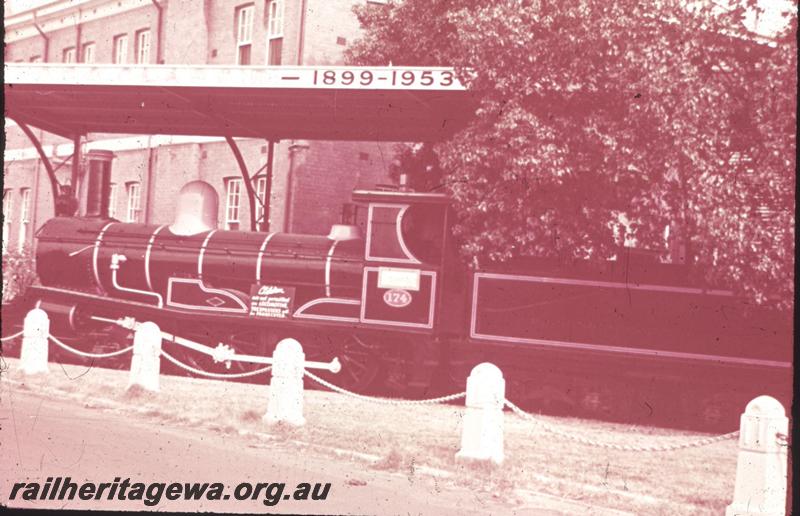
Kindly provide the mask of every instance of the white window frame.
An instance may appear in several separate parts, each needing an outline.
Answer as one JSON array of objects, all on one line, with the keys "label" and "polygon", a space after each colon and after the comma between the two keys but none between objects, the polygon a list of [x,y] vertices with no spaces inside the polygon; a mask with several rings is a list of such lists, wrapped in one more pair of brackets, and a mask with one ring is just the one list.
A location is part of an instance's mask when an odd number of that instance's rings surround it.
[{"label": "white window frame", "polygon": [[150,56],[151,42],[150,29],[148,28],[136,31],[136,64],[150,64]]},{"label": "white window frame", "polygon": [[114,37],[113,41],[114,49],[113,62],[116,64],[127,64],[128,34],[119,34]]},{"label": "white window frame", "polygon": [[267,4],[266,10],[268,23],[267,28],[267,33],[268,39],[282,38],[284,35],[284,0],[270,0]]},{"label": "white window frame", "polygon": [[254,23],[254,17],[255,7],[253,3],[240,5],[236,9],[236,36],[237,44],[248,44],[252,43],[252,38]]},{"label": "white window frame", "polygon": [[271,48],[276,40],[283,40],[284,32],[284,0],[269,0],[266,5],[267,27],[266,50],[266,55],[265,59],[267,65],[278,65],[282,64],[282,60],[281,56],[277,56],[277,63],[271,63]]},{"label": "white window frame", "polygon": [[232,230],[232,224],[240,224],[241,212],[241,204],[242,178],[234,177],[225,179],[226,202],[225,211],[225,229]]},{"label": "white window frame", "polygon": [[83,45],[83,63],[87,63],[90,64],[95,63],[96,53],[96,43],[91,42]]},{"label": "white window frame", "polygon": [[3,194],[3,222],[2,245],[2,252],[5,253],[8,251],[8,246],[12,225],[13,201],[13,191],[10,189],[4,189]]},{"label": "white window frame", "polygon": [[237,64],[243,64],[240,62],[241,52],[241,47],[246,46],[250,47],[250,63],[252,63],[252,47],[255,9],[255,5],[251,3],[241,5],[237,7],[235,12],[236,22],[236,56]]},{"label": "white window frame", "polygon": [[27,232],[30,222],[31,188],[20,188],[20,215],[19,232],[17,246],[18,250],[22,252],[27,242]]},{"label": "white window frame", "polygon": [[109,218],[115,218],[116,214],[116,207],[118,195],[118,185],[115,183],[110,183],[109,188],[108,214]]},{"label": "white window frame", "polygon": [[75,47],[68,47],[63,49],[62,54],[62,63],[75,63],[75,59],[76,53]]},{"label": "white window frame", "polygon": [[[268,222],[268,214],[265,215],[265,208],[267,205],[267,201],[265,197],[266,193],[266,177],[262,176],[257,178],[256,189],[255,219],[260,228]],[[259,222],[262,216],[264,216],[264,221]]]},{"label": "white window frame", "polygon": [[130,182],[126,183],[127,199],[126,222],[139,222],[138,218],[141,210],[141,182]]}]

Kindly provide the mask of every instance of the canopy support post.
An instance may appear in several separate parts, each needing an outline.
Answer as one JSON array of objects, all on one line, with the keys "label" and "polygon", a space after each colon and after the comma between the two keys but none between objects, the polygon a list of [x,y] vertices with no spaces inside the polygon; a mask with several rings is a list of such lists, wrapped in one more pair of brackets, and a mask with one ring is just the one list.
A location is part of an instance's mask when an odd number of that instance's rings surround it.
[{"label": "canopy support post", "polygon": [[71,200],[68,206],[64,208],[65,212],[68,216],[72,216],[79,212],[80,208],[80,194],[78,186],[80,167],[81,143],[81,135],[76,133],[73,137],[73,153],[72,155],[70,187],[71,193]]},{"label": "canopy support post", "polygon": [[40,141],[29,127],[25,124],[16,119],[15,121],[20,128],[26,135],[32,143],[45,167],[50,181],[54,205],[54,207],[60,193],[60,186],[56,176],[55,171],[50,160],[45,153]]},{"label": "canopy support post", "polygon": [[250,231],[256,231],[257,229],[255,213],[255,192],[249,176],[248,169],[240,150],[232,137],[226,134],[225,138],[238,164],[243,180],[248,198],[250,210],[249,216],[250,220]]},{"label": "canopy support post", "polygon": [[72,159],[71,182],[71,187],[74,195],[77,197],[78,193],[78,189],[77,186],[79,174],[79,170],[81,143],[81,135],[75,135],[73,139],[73,154]]},{"label": "canopy support post", "polygon": [[263,203],[263,223],[262,227],[266,232],[271,230],[270,210],[271,208],[271,196],[273,177],[274,143],[275,144],[274,140],[270,139],[268,142],[268,150],[266,170],[265,189]]}]

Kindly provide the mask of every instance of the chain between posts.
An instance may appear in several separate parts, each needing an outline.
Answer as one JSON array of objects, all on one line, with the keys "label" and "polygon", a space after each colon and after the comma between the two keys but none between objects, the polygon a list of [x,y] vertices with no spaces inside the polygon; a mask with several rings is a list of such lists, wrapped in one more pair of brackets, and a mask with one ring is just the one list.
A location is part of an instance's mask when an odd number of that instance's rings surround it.
[{"label": "chain between posts", "polygon": [[167,352],[162,349],[161,353],[164,357],[175,365],[185,370],[196,374],[213,378],[224,379],[233,379],[253,376],[264,373],[271,370],[272,366],[268,366],[257,370],[243,373],[214,373],[201,370],[188,365],[171,356]]},{"label": "chain between posts", "polygon": [[130,346],[123,349],[107,353],[89,353],[78,350],[67,345],[61,341],[56,337],[52,335],[48,335],[48,338],[56,344],[66,350],[80,356],[88,358],[108,358],[118,356],[126,353],[132,350],[134,346]]},{"label": "chain between posts", "polygon": [[[660,445],[625,445],[598,441],[575,435],[543,421],[524,411],[512,402],[506,399],[503,404],[521,418],[533,422],[545,431],[563,439],[589,446],[620,451],[637,452],[666,452],[706,446],[739,437],[739,431],[699,439],[684,443]],[[406,405],[408,406],[443,403],[466,397],[466,392],[457,393],[440,397],[421,400],[403,400],[362,395],[335,385],[304,369],[304,374],[319,384],[335,392],[358,399],[374,403],[399,406]],[[195,368],[178,360],[162,349],[161,354],[168,360],[177,366],[192,373],[213,378],[230,379],[249,377],[270,371],[273,367],[269,366],[257,370],[243,373],[212,373]],[[64,349],[77,355],[88,358],[110,358],[124,354],[132,350],[133,346],[107,353],[89,353],[78,350],[66,344],[50,333],[48,338]],[[23,330],[0,339],[4,343],[23,335]],[[785,445],[787,437],[777,433],[776,439]]]},{"label": "chain between posts", "polygon": [[0,342],[6,342],[14,339],[23,335],[24,334],[24,330],[22,330],[14,334],[4,337],[0,337]]},{"label": "chain between posts", "polygon": [[661,445],[624,445],[597,441],[575,435],[543,421],[524,411],[512,402],[505,400],[505,405],[513,412],[524,419],[533,422],[538,425],[544,430],[561,438],[589,446],[621,451],[634,452],[666,452],[705,446],[728,440],[733,439],[739,436],[739,430],[732,432],[716,436],[698,439],[691,442]]},{"label": "chain between posts", "polygon": [[442,403],[462,398],[466,396],[466,392],[458,393],[431,399],[417,400],[404,400],[388,398],[366,396],[337,386],[329,382],[306,370],[304,374],[319,384],[335,392],[366,401],[380,404],[393,405],[418,405]]}]

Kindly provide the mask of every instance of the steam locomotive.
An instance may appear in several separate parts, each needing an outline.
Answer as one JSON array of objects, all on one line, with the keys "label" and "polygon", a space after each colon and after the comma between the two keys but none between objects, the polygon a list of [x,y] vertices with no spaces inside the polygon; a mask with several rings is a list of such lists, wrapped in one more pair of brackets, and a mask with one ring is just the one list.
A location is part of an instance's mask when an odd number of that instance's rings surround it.
[{"label": "steam locomotive", "polygon": [[[156,322],[165,331],[213,346],[224,343],[243,353],[270,355],[278,339],[291,336],[301,341],[309,359],[327,360],[338,355],[343,370],[330,380],[351,390],[421,396],[461,387],[471,366],[486,359],[497,363],[507,376],[508,397],[552,411],[596,417],[624,417],[639,423],[663,413],[682,421],[697,418],[710,425],[735,426],[735,416],[750,398],[764,393],[789,401],[791,391],[791,323],[788,316],[751,306],[728,291],[691,286],[684,269],[625,253],[616,261],[568,264],[524,259],[494,266],[466,266],[459,257],[450,230],[452,215],[446,195],[395,190],[356,190],[352,196],[366,218],[362,231],[351,225],[335,225],[329,235],[219,231],[216,222],[217,200],[214,188],[197,180],[183,187],[174,224],[157,226],[121,222],[103,217],[54,217],[37,230],[37,270],[42,285],[30,288],[25,301],[50,313],[54,332],[70,333],[83,343],[88,335],[103,336],[98,342],[119,342],[130,336],[104,320],[127,316]],[[209,360],[195,365],[210,370],[221,366]]]}]

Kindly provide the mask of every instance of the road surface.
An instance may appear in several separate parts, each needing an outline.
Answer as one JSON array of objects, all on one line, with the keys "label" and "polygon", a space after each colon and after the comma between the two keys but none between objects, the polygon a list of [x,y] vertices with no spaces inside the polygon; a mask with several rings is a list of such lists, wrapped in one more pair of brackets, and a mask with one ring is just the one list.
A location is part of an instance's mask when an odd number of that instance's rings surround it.
[{"label": "road surface", "polygon": [[[497,514],[561,514],[569,512],[563,505],[556,511],[552,500],[544,504],[510,505],[486,493],[478,493],[462,487],[447,485],[431,477],[410,476],[376,470],[349,461],[294,453],[279,443],[249,445],[237,439],[183,428],[175,428],[127,416],[86,408],[73,401],[46,399],[35,394],[9,388],[8,384],[0,389],[0,503],[13,507],[87,509],[285,513],[444,515]],[[332,483],[328,497],[325,501],[283,500],[273,507],[264,506],[262,497],[256,500],[163,500],[155,507],[147,507],[137,500],[43,501],[8,500],[11,487],[15,482],[45,482],[46,477],[70,476],[73,482],[112,482],[115,477],[131,478],[131,482],[223,482],[230,493],[239,482],[285,482],[289,493],[298,482]]]}]

